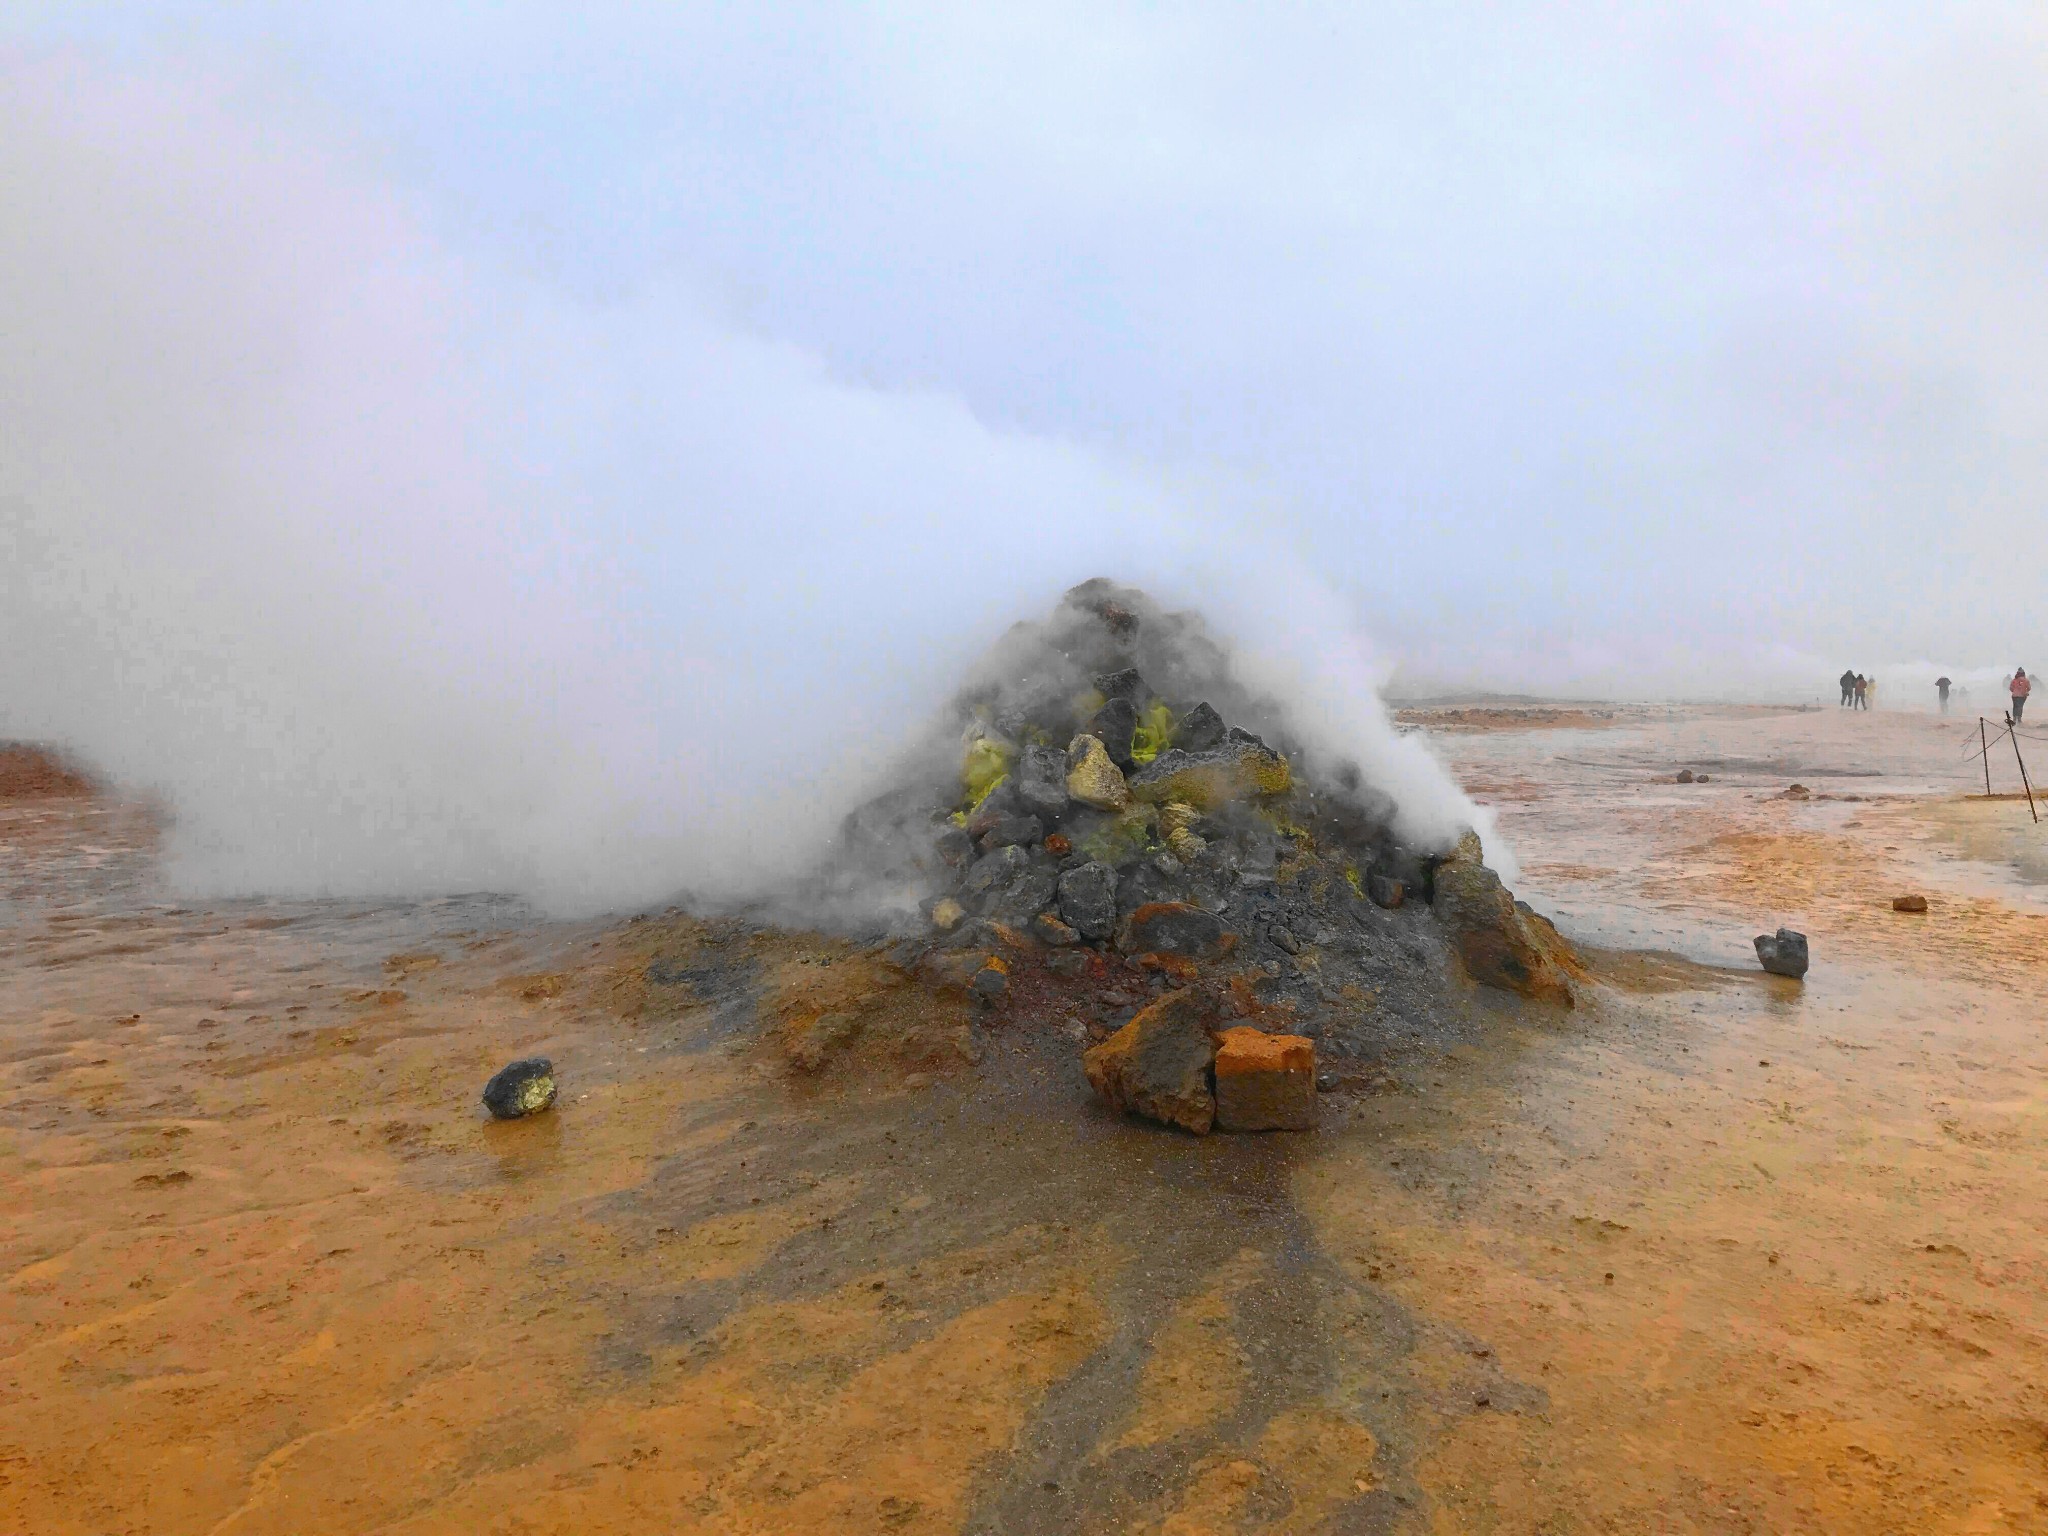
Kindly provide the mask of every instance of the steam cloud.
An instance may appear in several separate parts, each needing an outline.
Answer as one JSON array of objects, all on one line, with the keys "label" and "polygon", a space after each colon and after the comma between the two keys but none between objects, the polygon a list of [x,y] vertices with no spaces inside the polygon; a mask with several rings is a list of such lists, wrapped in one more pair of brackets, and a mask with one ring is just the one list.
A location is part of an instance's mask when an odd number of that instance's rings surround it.
[{"label": "steam cloud", "polygon": [[1249,684],[1293,700],[1295,730],[1319,749],[1356,760],[1398,803],[1411,838],[1442,842],[1476,814],[1420,744],[1394,735],[1372,690],[1383,676],[1338,600],[1277,538],[1229,518],[1215,493],[1052,440],[991,429],[945,396],[878,392],[832,378],[814,356],[744,334],[686,291],[583,307],[454,254],[326,135],[275,110],[233,111],[203,84],[114,74],[75,59],[0,55],[0,734],[62,740],[123,780],[161,789],[174,810],[173,876],[193,891],[384,894],[487,887],[577,912],[649,902],[681,889],[736,897],[791,879],[1003,627],[1096,573],[1142,584],[1236,639]]}]

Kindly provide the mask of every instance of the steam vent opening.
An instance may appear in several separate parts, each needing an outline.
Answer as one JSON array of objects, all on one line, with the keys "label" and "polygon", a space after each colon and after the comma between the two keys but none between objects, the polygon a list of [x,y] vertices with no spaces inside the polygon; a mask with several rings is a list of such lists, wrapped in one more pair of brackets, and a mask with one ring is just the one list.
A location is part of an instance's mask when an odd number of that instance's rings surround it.
[{"label": "steam vent opening", "polygon": [[[1404,841],[1396,802],[1349,761],[1318,761],[1290,736],[1281,706],[1247,689],[1197,615],[1166,611],[1143,592],[1098,578],[1071,589],[1047,621],[1014,625],[951,703],[928,751],[915,754],[894,786],[847,817],[824,886],[846,904],[884,902],[896,913],[889,963],[939,995],[964,997],[984,1030],[1066,1029],[1083,1045],[1087,1078],[1113,1106],[1187,1129],[1304,1129],[1313,1124],[1315,1084],[1334,1061],[1372,1055],[1390,1036],[1426,1030],[1471,1004],[1475,984],[1569,1008],[1579,963],[1554,929],[1505,890],[1473,832],[1442,848]],[[799,1060],[829,1055],[806,1035]]]}]

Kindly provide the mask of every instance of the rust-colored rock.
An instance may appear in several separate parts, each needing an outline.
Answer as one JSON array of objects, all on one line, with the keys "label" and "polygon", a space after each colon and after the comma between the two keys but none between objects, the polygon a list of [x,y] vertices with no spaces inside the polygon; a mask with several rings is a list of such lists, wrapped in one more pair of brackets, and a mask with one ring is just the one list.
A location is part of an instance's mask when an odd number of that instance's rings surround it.
[{"label": "rust-colored rock", "polygon": [[1910,894],[1894,897],[1892,904],[1893,910],[1904,913],[1926,913],[1929,908],[1928,900],[1924,895]]},{"label": "rust-colored rock", "polygon": [[1143,970],[1156,972],[1184,982],[1197,979],[1200,972],[1199,964],[1188,956],[1171,953],[1144,952],[1129,956],[1129,963]]},{"label": "rust-colored rock", "polygon": [[1515,901],[1494,871],[1484,864],[1478,834],[1467,832],[1452,855],[1441,862],[1434,872],[1433,906],[1469,974],[1479,983],[1570,1007],[1574,999],[1568,975],[1578,962],[1555,928]]},{"label": "rust-colored rock", "polygon": [[1229,952],[1236,942],[1236,935],[1228,931],[1217,916],[1189,903],[1161,902],[1142,905],[1132,911],[1117,931],[1117,948],[1127,953],[1181,954],[1197,960],[1213,960]]},{"label": "rust-colored rock", "polygon": [[1083,1063],[1089,1082],[1113,1107],[1205,1135],[1214,1125],[1216,1104],[1209,1080],[1216,1049],[1209,1027],[1215,1016],[1214,1000],[1195,988],[1171,991],[1141,1011],[1110,1038],[1084,1052]]},{"label": "rust-colored rock", "polygon": [[1247,1026],[1228,1028],[1218,1037],[1214,1067],[1217,1128],[1230,1131],[1309,1130],[1316,1125],[1315,1050],[1313,1042],[1304,1036],[1272,1034]]}]

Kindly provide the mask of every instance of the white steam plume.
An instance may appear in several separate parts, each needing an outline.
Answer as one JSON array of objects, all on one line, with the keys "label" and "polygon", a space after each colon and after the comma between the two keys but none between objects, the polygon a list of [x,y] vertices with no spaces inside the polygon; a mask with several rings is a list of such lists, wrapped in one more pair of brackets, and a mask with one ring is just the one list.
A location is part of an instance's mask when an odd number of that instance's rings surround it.
[{"label": "white steam plume", "polygon": [[159,788],[173,805],[172,871],[192,891],[378,894],[491,887],[574,912],[645,903],[682,889],[732,896],[771,887],[803,867],[902,741],[1012,618],[1043,613],[1070,582],[1103,573],[1207,612],[1263,682],[1299,702],[1303,735],[1358,762],[1399,801],[1410,837],[1438,843],[1476,815],[1431,757],[1389,729],[1352,624],[1301,562],[1179,511],[1159,477],[1056,442],[993,430],[945,397],[879,393],[833,380],[816,358],[739,333],[681,293],[583,307],[457,257],[325,137],[270,113],[225,111],[220,82],[114,75],[81,60],[13,55],[0,71],[0,734],[59,739],[125,781]]}]

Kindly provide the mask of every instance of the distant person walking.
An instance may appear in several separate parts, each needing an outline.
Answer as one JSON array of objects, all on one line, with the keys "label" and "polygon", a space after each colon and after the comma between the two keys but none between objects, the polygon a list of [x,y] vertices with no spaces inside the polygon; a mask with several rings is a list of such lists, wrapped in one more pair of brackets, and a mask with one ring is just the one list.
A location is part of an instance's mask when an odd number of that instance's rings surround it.
[{"label": "distant person walking", "polygon": [[1950,699],[1951,679],[1945,675],[1936,680],[1935,685],[1938,691],[1940,712],[1945,715],[1949,713]]},{"label": "distant person walking", "polygon": [[1859,673],[1852,676],[1853,708],[1867,709],[1867,698],[1868,680]]},{"label": "distant person walking", "polygon": [[1862,694],[1863,708],[1867,710],[1872,707],[1877,686],[1877,680],[1873,677],[1867,677],[1863,680],[1864,684]]},{"label": "distant person walking", "polygon": [[1840,706],[1851,706],[1856,678],[1856,674],[1851,670],[1845,670],[1838,681],[1841,689]]},{"label": "distant person walking", "polygon": [[2026,674],[2024,668],[2019,667],[2010,682],[2009,687],[2011,703],[2011,717],[2014,723],[2019,723],[2022,719],[2026,701],[2031,691],[2031,683]]}]

